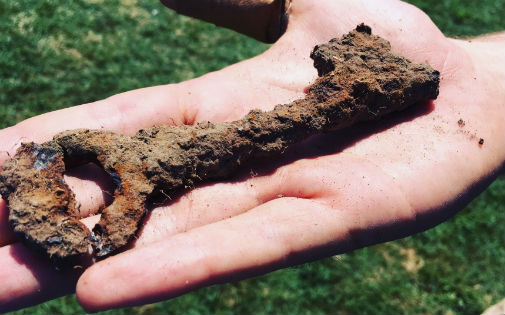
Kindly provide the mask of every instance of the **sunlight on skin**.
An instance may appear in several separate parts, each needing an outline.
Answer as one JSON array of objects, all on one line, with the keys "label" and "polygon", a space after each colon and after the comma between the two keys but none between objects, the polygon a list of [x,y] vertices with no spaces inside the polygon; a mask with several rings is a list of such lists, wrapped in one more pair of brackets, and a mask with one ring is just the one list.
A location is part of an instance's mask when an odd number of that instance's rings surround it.
[{"label": "sunlight on skin", "polygon": [[[312,0],[293,2],[288,31],[270,50],[255,58],[177,85],[153,87],[124,93],[100,102],[75,107],[35,117],[0,132],[0,151],[13,152],[20,139],[44,141],[61,130],[77,128],[102,128],[128,134],[155,124],[179,124],[200,121],[227,121],[237,119],[253,108],[267,110],[280,103],[286,103],[301,96],[316,74],[308,55],[314,45],[347,32],[361,22],[370,24],[374,33],[391,41],[393,49],[418,62],[427,62],[442,72],[440,95],[430,112],[397,123],[377,132],[351,131],[351,140],[329,135],[297,145],[277,160],[278,167],[262,171],[263,167],[253,166],[261,175],[250,177],[246,169],[234,180],[200,186],[170,204],[153,209],[132,249],[92,265],[77,282],[77,296],[82,306],[91,311],[163,300],[205,285],[230,278],[236,279],[407,235],[431,227],[463,207],[447,207],[451,202],[475,197],[464,193],[503,164],[505,154],[501,137],[505,132],[501,119],[504,115],[503,88],[484,66],[490,57],[502,62],[499,55],[476,54],[471,44],[445,38],[426,16],[412,6],[397,1],[353,2]],[[64,292],[71,292],[77,280],[75,272],[59,273],[43,262],[31,257],[27,249],[14,241],[7,228],[5,203],[0,200],[0,240],[4,246],[0,252],[0,283],[14,283],[14,278],[23,280],[0,291],[0,311],[22,307],[62,295],[56,288],[67,278]],[[68,178],[86,213],[92,213],[106,202],[100,185],[88,180],[81,182]],[[486,138],[485,146],[478,146],[478,138]],[[97,220],[96,216],[85,220],[90,226]],[[466,121],[464,129],[457,124],[459,118]],[[334,12],[354,12],[336,17]],[[77,124],[68,117],[81,117]]]}]

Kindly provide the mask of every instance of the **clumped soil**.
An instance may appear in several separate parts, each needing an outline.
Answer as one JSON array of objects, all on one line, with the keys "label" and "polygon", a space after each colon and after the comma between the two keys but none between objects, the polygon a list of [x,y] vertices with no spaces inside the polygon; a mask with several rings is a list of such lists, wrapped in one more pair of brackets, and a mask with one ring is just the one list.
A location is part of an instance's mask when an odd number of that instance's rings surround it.
[{"label": "clumped soil", "polygon": [[[289,146],[314,134],[328,132],[347,127],[357,122],[376,120],[392,112],[402,110],[421,101],[436,98],[438,94],[439,72],[424,64],[415,64],[403,57],[390,53],[390,42],[371,34],[371,28],[361,23],[356,29],[340,38],[315,47],[311,55],[319,75],[304,98],[288,104],[277,105],[273,110],[267,112],[253,110],[240,120],[224,123],[203,122],[192,126],[164,126],[141,130],[131,137],[100,130],[72,130],[58,134],[50,141],[41,144],[23,143],[13,158],[5,162],[0,178],[0,193],[10,209],[9,218],[10,225],[23,241],[56,261],[66,261],[87,254],[89,244],[93,245],[95,256],[103,257],[115,252],[129,243],[139,230],[150,201],[161,196],[172,196],[182,189],[190,188],[202,181],[228,177],[250,158],[280,154]],[[103,210],[100,220],[91,232],[79,221],[73,194],[62,178],[66,169],[90,162],[98,164],[108,173],[116,187],[113,203]]]}]

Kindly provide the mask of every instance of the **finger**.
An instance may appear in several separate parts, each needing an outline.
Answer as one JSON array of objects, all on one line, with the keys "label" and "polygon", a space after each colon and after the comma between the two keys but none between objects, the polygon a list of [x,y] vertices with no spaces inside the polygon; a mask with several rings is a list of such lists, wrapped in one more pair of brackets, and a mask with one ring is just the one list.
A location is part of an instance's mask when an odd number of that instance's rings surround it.
[{"label": "finger", "polygon": [[[110,258],[91,267],[81,277],[77,286],[77,296],[84,308],[91,311],[147,303],[176,296],[193,289],[221,281],[230,277],[241,278],[292,264],[317,258],[319,256],[302,255],[307,249],[328,247],[323,251],[325,255],[349,250],[349,249],[384,240],[386,236],[377,232],[379,227],[391,225],[392,221],[411,220],[412,214],[407,204],[401,201],[391,203],[391,198],[397,198],[394,192],[390,194],[376,194],[364,205],[356,209],[345,209],[331,206],[326,202],[297,198],[277,198],[238,216],[198,228],[140,248],[132,250]],[[103,288],[99,293],[94,290],[97,286]],[[366,226],[375,226],[369,231]]]},{"label": "finger", "polygon": [[7,152],[11,154],[21,142],[35,141],[40,143],[51,139],[54,134],[62,131],[79,128],[98,129],[104,129],[125,134],[132,134],[142,128],[151,126],[155,124],[166,124],[172,122],[180,124],[183,117],[181,109],[177,107],[177,89],[172,85],[168,86],[147,88],[124,93],[104,100],[51,112],[28,119],[12,127],[0,131],[0,147],[4,153],[3,160]]},{"label": "finger", "polygon": [[[15,243],[7,246],[0,247],[0,275],[0,313],[11,311],[37,304],[74,292],[76,282],[82,271],[87,266],[75,266],[75,268],[58,270],[48,259],[35,252],[31,249],[20,243]],[[94,225],[98,218],[93,216],[83,221],[89,227]]]},{"label": "finger", "polygon": [[[233,272],[244,271],[248,268],[258,267],[280,260],[282,254],[279,247],[280,238],[275,235],[279,230],[272,230],[264,234],[259,230],[257,221],[238,223],[236,217],[229,220],[219,222],[212,226],[205,226],[141,248],[132,250],[105,260],[83,275],[77,286],[77,295],[80,303],[88,311],[96,311],[132,305],[143,304],[170,298],[215,281],[220,277]],[[102,287],[101,294],[92,293],[91,287]],[[273,222],[264,222],[262,229],[268,229]],[[148,266],[142,262],[148,262]]]},{"label": "finger", "polygon": [[40,303],[64,295],[73,293],[79,274],[73,270],[69,272],[56,271],[50,262],[19,243],[10,245],[6,246],[0,248],[0,283],[2,284],[0,290],[0,313],[11,311]]},{"label": "finger", "polygon": [[291,0],[255,0],[251,1],[239,0],[227,0],[223,1],[209,0],[199,1],[191,0],[160,0],[164,5],[182,14],[198,18],[217,25],[227,27],[262,41],[271,43],[276,41],[284,32],[287,26],[288,14],[288,10]]}]

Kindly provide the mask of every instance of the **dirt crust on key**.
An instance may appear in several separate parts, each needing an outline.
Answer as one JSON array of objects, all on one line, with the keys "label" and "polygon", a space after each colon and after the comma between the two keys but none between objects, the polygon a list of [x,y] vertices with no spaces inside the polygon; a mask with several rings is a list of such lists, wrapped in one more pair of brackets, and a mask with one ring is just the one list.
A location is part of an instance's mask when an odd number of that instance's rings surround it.
[{"label": "dirt crust on key", "polygon": [[[319,77],[310,87],[305,97],[287,104],[278,105],[271,111],[252,110],[240,120],[224,123],[203,122],[192,126],[164,126],[141,130],[131,137],[100,130],[72,130],[58,134],[50,141],[41,144],[23,143],[13,158],[5,162],[0,177],[0,193],[10,209],[9,218],[10,225],[23,241],[57,261],[88,254],[88,244],[92,245],[96,256],[103,257],[116,252],[129,243],[138,231],[151,201],[158,198],[171,198],[179,191],[190,188],[203,181],[227,178],[249,159],[280,154],[291,145],[313,135],[345,128],[357,122],[371,121],[425,100],[435,99],[438,95],[439,73],[428,65],[412,63],[404,57],[392,54],[389,42],[371,34],[371,28],[361,23],[356,29],[340,38],[315,47],[311,55]],[[98,164],[108,173],[115,186],[114,202],[102,211],[100,220],[91,232],[80,222],[73,194],[63,180],[64,170],[90,162]]]}]

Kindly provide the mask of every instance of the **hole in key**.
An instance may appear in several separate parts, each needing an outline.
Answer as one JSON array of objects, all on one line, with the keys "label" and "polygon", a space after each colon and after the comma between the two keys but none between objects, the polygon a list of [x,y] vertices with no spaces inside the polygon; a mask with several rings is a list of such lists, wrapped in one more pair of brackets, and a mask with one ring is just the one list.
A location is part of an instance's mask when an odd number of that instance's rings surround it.
[{"label": "hole in key", "polygon": [[67,184],[74,193],[80,214],[81,217],[85,217],[99,212],[106,207],[111,204],[114,198],[114,192],[115,186],[111,178],[101,167],[94,163],[90,163],[72,168],[64,173],[64,179]]}]

